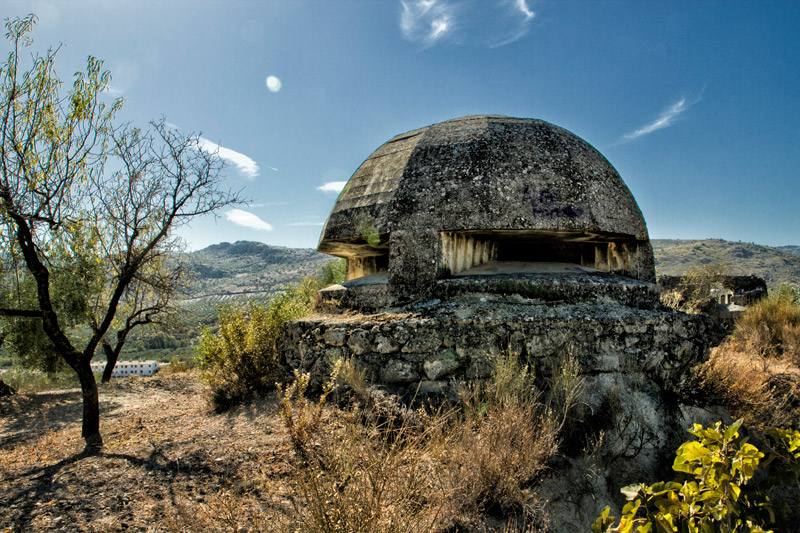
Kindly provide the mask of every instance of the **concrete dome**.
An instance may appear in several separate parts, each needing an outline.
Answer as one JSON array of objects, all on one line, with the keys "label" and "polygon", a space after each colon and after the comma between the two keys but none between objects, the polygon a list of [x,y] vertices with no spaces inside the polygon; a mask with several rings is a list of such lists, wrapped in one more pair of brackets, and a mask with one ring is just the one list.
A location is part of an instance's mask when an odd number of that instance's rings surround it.
[{"label": "concrete dome", "polygon": [[318,251],[347,258],[349,279],[387,270],[390,280],[415,292],[426,283],[491,260],[522,261],[558,261],[589,266],[648,281],[654,280],[653,259],[645,223],[635,200],[615,169],[597,150],[571,132],[543,121],[495,116],[470,116],[439,123],[394,137],[375,151],[355,172],[340,195],[324,227]]}]

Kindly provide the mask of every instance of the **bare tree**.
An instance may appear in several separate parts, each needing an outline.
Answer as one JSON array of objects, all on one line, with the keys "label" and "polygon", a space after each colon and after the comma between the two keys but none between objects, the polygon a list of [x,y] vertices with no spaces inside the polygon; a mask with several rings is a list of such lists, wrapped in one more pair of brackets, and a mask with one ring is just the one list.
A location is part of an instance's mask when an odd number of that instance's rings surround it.
[{"label": "bare tree", "polygon": [[[76,74],[71,89],[64,96],[54,66],[56,51],[33,55],[30,67],[22,68],[22,50],[33,42],[28,36],[36,21],[33,15],[6,23],[12,49],[7,62],[0,67],[0,211],[4,295],[0,316],[41,320],[41,326],[54,351],[77,373],[83,396],[83,436],[88,448],[100,447],[98,390],[90,363],[97,349],[105,342],[117,356],[130,329],[150,321],[163,310],[184,269],[172,260],[179,243],[172,230],[195,218],[239,201],[238,194],[223,188],[222,162],[218,155],[201,149],[196,136],[182,134],[162,121],[152,123],[146,132],[127,124],[115,126],[113,121],[122,101],[104,104],[102,94],[111,77],[98,60],[89,57],[86,72]],[[69,322],[80,320],[74,316],[66,316],[55,297],[56,281],[65,277],[50,274],[67,269],[85,278],[79,314],[91,325],[91,335],[77,346],[67,333]],[[24,285],[33,287],[34,298],[22,298]],[[105,337],[116,329],[115,345]]]}]

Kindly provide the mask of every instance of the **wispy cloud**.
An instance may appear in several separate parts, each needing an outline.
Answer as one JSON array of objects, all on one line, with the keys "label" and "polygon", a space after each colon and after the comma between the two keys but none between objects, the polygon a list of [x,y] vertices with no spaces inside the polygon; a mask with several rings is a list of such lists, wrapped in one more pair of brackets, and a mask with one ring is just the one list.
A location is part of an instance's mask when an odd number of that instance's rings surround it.
[{"label": "wispy cloud", "polygon": [[115,98],[121,97],[123,94],[122,88],[111,83],[108,83],[104,89],[104,92],[106,92],[110,95]]},{"label": "wispy cloud", "polygon": [[295,223],[290,223],[287,225],[292,226],[322,226],[325,224],[322,222],[293,222]]},{"label": "wispy cloud", "polygon": [[227,162],[231,162],[245,178],[252,181],[259,175],[260,171],[258,164],[251,158],[243,154],[217,144],[200,136],[198,139],[198,147],[203,150],[210,153],[217,153],[218,156]]},{"label": "wispy cloud", "polygon": [[507,45],[520,39],[529,32],[532,20],[537,16],[529,7],[526,0],[512,0],[505,9],[508,11],[505,17],[508,21],[503,27],[498,27],[496,31],[497,35],[494,42],[489,43],[489,48],[494,48]]},{"label": "wispy cloud", "polygon": [[239,209],[232,209],[224,213],[227,220],[241,226],[257,230],[270,231],[273,229],[271,225],[252,213]]},{"label": "wispy cloud", "polygon": [[661,129],[671,126],[679,116],[687,110],[693,104],[687,103],[686,98],[681,98],[658,116],[654,121],[630,133],[623,136],[624,141],[631,141],[654,132]]},{"label": "wispy cloud", "polygon": [[317,190],[325,192],[331,192],[340,193],[344,188],[347,182],[345,181],[332,181],[324,184],[318,187],[317,186]]},{"label": "wispy cloud", "polygon": [[282,201],[276,201],[274,202],[251,203],[247,203],[249,207],[256,207],[260,208],[262,207],[277,206],[288,205],[288,202]]},{"label": "wispy cloud", "polygon": [[405,38],[411,41],[422,43],[424,47],[429,47],[442,39],[453,31],[454,11],[452,5],[442,0],[401,0],[400,28]]},{"label": "wispy cloud", "polygon": [[535,13],[530,10],[525,0],[515,0],[515,6],[518,11],[523,15],[526,21],[535,18]]},{"label": "wispy cloud", "polygon": [[536,15],[530,8],[527,0],[497,0],[489,3],[484,0],[400,0],[400,14],[399,25],[403,35],[408,40],[422,44],[426,48],[445,41],[461,44],[472,43],[492,48],[506,45],[518,40],[529,33],[532,22]]}]

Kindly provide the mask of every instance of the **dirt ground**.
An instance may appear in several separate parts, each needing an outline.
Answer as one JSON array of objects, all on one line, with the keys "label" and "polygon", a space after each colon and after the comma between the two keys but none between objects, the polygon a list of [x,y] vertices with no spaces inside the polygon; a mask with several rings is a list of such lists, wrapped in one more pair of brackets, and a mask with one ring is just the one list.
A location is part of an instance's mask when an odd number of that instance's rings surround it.
[{"label": "dirt ground", "polygon": [[[105,445],[101,453],[91,456],[83,454],[83,440],[80,436],[82,407],[79,388],[0,398],[0,532],[57,531],[192,531],[201,529],[203,523],[225,524],[225,529],[243,532],[251,510],[262,520],[288,511],[288,503],[278,484],[265,495],[265,481],[279,479],[289,470],[289,452],[282,435],[275,397],[260,400],[225,414],[212,414],[208,409],[203,386],[193,374],[123,379],[100,387],[101,431]],[[258,510],[240,506],[242,501],[251,502]],[[225,509],[236,499],[237,509]],[[213,523],[203,520],[213,514]],[[258,529],[271,529],[267,523]]]}]

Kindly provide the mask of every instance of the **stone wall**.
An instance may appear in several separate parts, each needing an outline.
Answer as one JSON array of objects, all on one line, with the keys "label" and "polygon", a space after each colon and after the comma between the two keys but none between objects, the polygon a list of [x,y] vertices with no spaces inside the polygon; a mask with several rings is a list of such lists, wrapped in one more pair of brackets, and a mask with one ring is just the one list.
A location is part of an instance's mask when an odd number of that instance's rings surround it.
[{"label": "stone wall", "polygon": [[[366,315],[349,313],[310,316],[287,324],[282,343],[287,363],[311,374],[313,383],[320,386],[327,377],[333,360],[343,357],[352,358],[368,380],[408,401],[447,397],[458,382],[491,377],[494,359],[504,352],[517,355],[532,367],[540,391],[547,397],[554,375],[569,353],[578,364],[582,384],[575,411],[562,433],[558,451],[535,488],[555,531],[584,531],[607,504],[616,515],[625,502],[619,488],[635,482],[651,483],[670,476],[669,468],[677,445],[687,438],[686,430],[694,422],[710,425],[727,417],[723,409],[700,406],[693,368],[707,357],[710,346],[721,338],[709,316],[685,314],[647,302],[653,299],[636,285],[625,288],[624,283],[618,290],[640,295],[637,307],[606,299],[618,291],[607,284],[608,293],[590,301],[549,301],[545,299],[488,292],[468,292],[447,298],[423,300],[395,310]],[[572,291],[573,298],[583,293]]]},{"label": "stone wall", "polygon": [[569,349],[586,375],[644,372],[669,388],[679,387],[685,379],[684,370],[704,359],[708,346],[709,326],[706,317],[665,310],[635,309],[615,303],[548,304],[503,297],[482,296],[462,299],[461,305],[452,303],[429,311],[350,316],[314,316],[288,323],[283,340],[283,352],[290,366],[311,373],[314,381],[320,384],[329,370],[331,361],[341,357],[351,357],[371,381],[399,389],[441,387],[451,380],[486,378],[491,374],[492,360],[505,349],[530,359],[537,372],[547,375],[554,359]]},{"label": "stone wall", "polygon": [[698,397],[692,369],[706,358],[710,345],[720,338],[708,316],[684,314],[664,307],[632,307],[610,301],[564,303],[512,295],[470,293],[448,299],[420,301],[401,310],[372,314],[338,314],[313,316],[287,324],[282,342],[287,363],[312,374],[313,382],[321,386],[336,358],[351,357],[369,380],[407,400],[447,396],[458,382],[490,377],[494,359],[505,351],[521,356],[532,368],[543,394],[548,395],[554,372],[564,361],[564,354],[571,354],[578,364],[582,386],[576,412],[561,436],[558,453],[534,488],[552,522],[552,531],[584,531],[607,504],[617,516],[624,500],[618,488],[637,482],[651,483],[668,476],[675,448],[688,437],[685,431],[694,421],[708,425],[727,417],[723,410],[698,406]]}]

